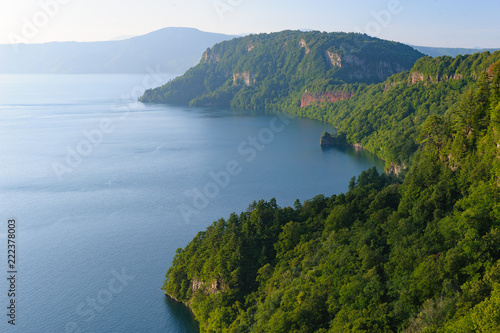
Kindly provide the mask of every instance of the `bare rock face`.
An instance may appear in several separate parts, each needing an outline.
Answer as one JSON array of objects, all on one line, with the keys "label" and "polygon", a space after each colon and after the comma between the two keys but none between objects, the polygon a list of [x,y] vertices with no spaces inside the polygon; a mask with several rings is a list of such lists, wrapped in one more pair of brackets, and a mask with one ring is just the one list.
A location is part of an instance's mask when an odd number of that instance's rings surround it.
[{"label": "bare rock face", "polygon": [[212,48],[208,48],[203,55],[202,60],[205,63],[216,63],[220,62],[220,55],[215,52],[214,52]]},{"label": "bare rock face", "polygon": [[203,282],[199,280],[193,279],[192,282],[192,287],[191,285],[193,293],[200,289],[200,288],[204,286],[204,283]]},{"label": "bare rock face", "polygon": [[317,93],[304,93],[301,100],[301,107],[305,107],[309,105],[314,102],[321,102],[319,103],[325,102],[334,103],[338,101],[346,100],[353,96],[353,93],[344,92],[340,91],[331,91],[333,92]]},{"label": "bare rock face", "polygon": [[305,51],[307,55],[310,51],[310,50],[306,43],[304,39],[301,39],[300,44],[299,42],[299,46],[305,48]]},{"label": "bare rock face", "polygon": [[329,60],[332,67],[336,67],[341,68],[342,66],[342,60],[339,54],[330,51],[326,51],[326,55]]},{"label": "bare rock face", "polygon": [[411,72],[410,76],[410,80],[411,84],[416,84],[420,82],[429,83],[437,83],[443,81],[455,80],[459,80],[463,78],[462,74],[455,73],[451,75],[447,75],[441,76],[438,75],[434,76],[429,75],[425,75],[419,72]]},{"label": "bare rock face", "polygon": [[206,282],[195,279],[192,280],[191,286],[193,294],[199,290],[206,294],[217,294],[218,292],[225,291],[229,289],[227,285],[222,281],[222,278],[217,279],[219,280],[214,280],[210,282]]},{"label": "bare rock face", "polygon": [[347,71],[349,80],[355,80],[353,81],[371,79],[375,78],[379,81],[383,81],[388,77],[396,73],[398,73],[409,69],[403,67],[400,63],[387,61],[382,60],[376,63],[371,63],[368,59],[358,56],[358,55],[327,50],[324,53],[324,57],[328,67],[342,69]]},{"label": "bare rock face", "polygon": [[421,73],[417,72],[412,72],[410,75],[410,80],[412,84],[417,84],[415,83],[426,81],[426,77]]},{"label": "bare rock face", "polygon": [[404,171],[407,169],[407,166],[403,164],[402,165],[398,165],[393,162],[391,162],[390,166],[387,168],[386,173],[389,174],[393,174],[397,176],[398,176]]},{"label": "bare rock face", "polygon": [[246,86],[250,86],[255,83],[256,75],[251,73],[247,71],[246,71],[242,73],[233,73],[233,85],[238,85],[242,83],[246,85]]}]

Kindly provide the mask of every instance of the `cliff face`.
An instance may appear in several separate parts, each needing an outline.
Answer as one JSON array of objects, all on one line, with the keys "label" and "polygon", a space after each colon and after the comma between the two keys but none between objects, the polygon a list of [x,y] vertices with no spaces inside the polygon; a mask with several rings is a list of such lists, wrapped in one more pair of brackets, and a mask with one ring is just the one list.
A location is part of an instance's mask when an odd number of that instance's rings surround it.
[{"label": "cliff face", "polygon": [[220,62],[220,55],[212,48],[208,48],[204,53],[202,57],[201,63],[216,63]]},{"label": "cliff face", "polygon": [[200,280],[194,279],[191,282],[192,293],[194,294],[199,291],[207,295],[212,294],[217,294],[218,292],[225,291],[229,290],[228,286],[222,281],[222,278],[217,279],[219,280],[215,280],[215,279],[210,282],[205,282]]},{"label": "cliff face", "polygon": [[392,75],[409,69],[397,62],[388,61],[381,59],[377,61],[373,59],[352,54],[343,54],[340,52],[336,52],[328,50],[325,53],[325,58],[329,67],[332,68],[344,69],[347,74],[347,77],[352,81],[361,81],[374,78],[375,77],[378,81],[382,81]]},{"label": "cliff face", "polygon": [[255,82],[256,76],[256,74],[251,74],[250,72],[246,71],[245,72],[239,73],[233,73],[233,85],[238,85],[242,83],[247,86],[251,86]]},{"label": "cliff face", "polygon": [[406,169],[407,171],[407,167],[405,164],[399,165],[398,165],[393,162],[391,162],[388,168],[386,166],[386,173],[389,174],[393,174],[397,176],[400,176]]},{"label": "cliff face", "polygon": [[[376,77],[379,81],[383,81],[388,77],[394,74],[404,71],[409,69],[396,62],[393,62],[381,60],[376,62],[372,62],[371,59],[363,59],[353,55],[350,55],[341,60],[350,65],[351,69],[348,75],[350,80],[357,81],[355,80],[362,81],[372,77]],[[366,63],[370,60],[371,64]]]},{"label": "cliff face", "polygon": [[338,91],[332,91],[334,92],[318,93],[304,93],[301,100],[301,107],[306,107],[315,102],[323,103],[324,102],[334,103],[338,101],[346,100],[353,96],[353,93]]},{"label": "cliff face", "polygon": [[326,56],[330,63],[332,67],[336,67],[341,68],[342,66],[342,60],[339,54],[330,51],[326,51]]},{"label": "cliff face", "polygon": [[422,82],[425,84],[444,82],[455,80],[476,80],[494,64],[498,58],[499,53],[482,52],[469,55],[459,55],[454,58],[446,56],[433,58],[429,57],[422,57],[416,61],[410,73],[409,79],[408,83],[415,84]]},{"label": "cliff face", "polygon": [[430,75],[428,75],[418,72],[411,72],[410,75],[410,81],[412,84],[416,84],[420,82],[431,83],[437,83],[443,81],[455,80],[459,80],[463,78],[462,74],[455,73],[450,75],[438,75],[438,74],[434,76]]},{"label": "cliff face", "polygon": [[299,43],[299,46],[305,49],[305,53],[308,54],[310,53],[310,50],[308,46],[307,45],[306,41],[303,39],[301,39]]}]

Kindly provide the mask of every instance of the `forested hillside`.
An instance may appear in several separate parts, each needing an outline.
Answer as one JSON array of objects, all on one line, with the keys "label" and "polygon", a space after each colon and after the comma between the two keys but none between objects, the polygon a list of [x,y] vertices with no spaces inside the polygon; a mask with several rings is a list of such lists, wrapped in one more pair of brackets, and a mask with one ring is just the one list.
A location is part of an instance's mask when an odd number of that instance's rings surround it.
[{"label": "forested hillside", "polygon": [[[379,85],[358,87],[365,97],[374,99],[352,111],[353,115],[333,115],[316,105],[309,109],[313,116],[329,116],[353,120],[353,126],[364,119],[367,124],[383,123],[410,132],[391,139],[414,151],[404,181],[371,169],[352,179],[347,193],[328,197],[321,195],[303,203],[297,201],[293,207],[277,207],[275,200],[254,202],[247,211],[213,223],[206,231],[200,232],[186,248],[178,250],[164,285],[166,292],[191,307],[205,332],[500,332],[500,126],[500,62],[488,65],[499,53],[451,59],[422,59],[410,73],[399,74]],[[341,126],[350,141],[356,130],[349,131],[347,124]],[[376,102],[376,95],[387,97]]]},{"label": "forested hillside", "polygon": [[159,88],[146,91],[140,101],[229,106],[236,108],[260,108],[277,109],[298,115],[328,122],[338,129],[339,141],[364,147],[386,161],[386,168],[398,172],[405,170],[419,145],[417,139],[424,121],[431,115],[442,115],[455,109],[460,98],[492,64],[500,60],[500,51],[493,53],[487,52],[453,58],[445,56],[436,58],[427,57],[405,45],[356,34],[286,31],[281,33],[253,35],[220,43],[205,52],[200,63],[180,77]]},{"label": "forested hillside", "polygon": [[[444,115],[455,110],[461,97],[476,84],[479,77],[494,63],[500,61],[500,51],[492,54],[488,52],[465,56],[432,58],[426,57],[419,59],[410,71],[397,74],[389,78],[383,83],[371,85],[349,85],[339,86],[314,84],[305,89],[319,93],[327,91],[349,91],[353,96],[346,100],[331,103],[327,101],[314,103],[302,108],[292,101],[285,109],[289,112],[298,115],[328,122],[339,129],[337,134],[349,144],[359,144],[386,161],[388,168],[391,163],[399,165],[407,165],[419,145],[417,139],[424,121],[431,115]],[[301,96],[295,96],[294,101],[298,100]]]},{"label": "forested hillside", "polygon": [[350,33],[331,33],[291,31],[285,31],[277,33],[252,35],[219,43],[206,51],[198,65],[188,71],[182,76],[159,88],[146,91],[140,101],[147,102],[190,103],[194,105],[213,105],[246,108],[280,108],[293,93],[303,93],[304,87],[312,82],[325,81],[331,84],[354,83],[375,83],[384,81],[388,76],[411,68],[415,61],[424,55],[406,45],[370,37],[366,35]]}]

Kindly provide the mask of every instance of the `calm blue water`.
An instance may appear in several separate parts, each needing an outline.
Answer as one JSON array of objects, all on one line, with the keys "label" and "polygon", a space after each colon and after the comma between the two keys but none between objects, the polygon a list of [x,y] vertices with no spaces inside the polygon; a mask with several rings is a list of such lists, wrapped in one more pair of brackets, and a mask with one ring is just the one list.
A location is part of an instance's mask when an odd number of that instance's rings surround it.
[{"label": "calm blue water", "polygon": [[199,232],[216,220],[247,209],[252,200],[276,198],[280,206],[292,205],[297,198],[303,201],[318,194],[330,195],[346,191],[349,178],[374,165],[381,170],[384,164],[368,154],[333,149],[322,152],[318,140],[323,130],[332,128],[323,123],[301,119],[290,119],[263,112],[249,112],[157,105],[145,105],[133,102],[145,86],[153,86],[169,77],[154,79],[138,75],[69,75],[65,76],[23,75],[0,75],[0,233],[1,241],[0,268],[5,277],[7,270],[7,220],[13,216],[17,221],[16,331],[7,322],[7,279],[2,279],[0,285],[0,331],[39,332],[197,332],[197,324],[186,309],[165,297],[161,289],[165,274],[178,247],[183,247]]}]

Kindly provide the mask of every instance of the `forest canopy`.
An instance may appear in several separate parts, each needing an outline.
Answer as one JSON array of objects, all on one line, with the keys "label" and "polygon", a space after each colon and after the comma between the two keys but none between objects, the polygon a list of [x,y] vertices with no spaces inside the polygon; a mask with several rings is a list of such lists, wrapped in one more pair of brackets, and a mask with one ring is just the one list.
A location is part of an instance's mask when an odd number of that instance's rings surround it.
[{"label": "forest canopy", "polygon": [[[359,85],[357,93],[369,99],[352,98],[336,106],[316,106],[308,110],[347,124],[339,126],[351,141],[377,145],[385,141],[393,160],[407,161],[408,171],[403,178],[369,169],[351,180],[348,193],[327,197],[320,195],[303,203],[296,201],[293,207],[278,207],[275,200],[254,202],[247,211],[217,221],[200,233],[183,249],[178,249],[171,268],[167,272],[164,288],[168,294],[190,306],[205,332],[498,332],[500,325],[500,104],[500,52],[455,58],[421,58],[410,72],[396,74],[383,83],[369,86]],[[363,103],[350,109],[346,103]]]}]

